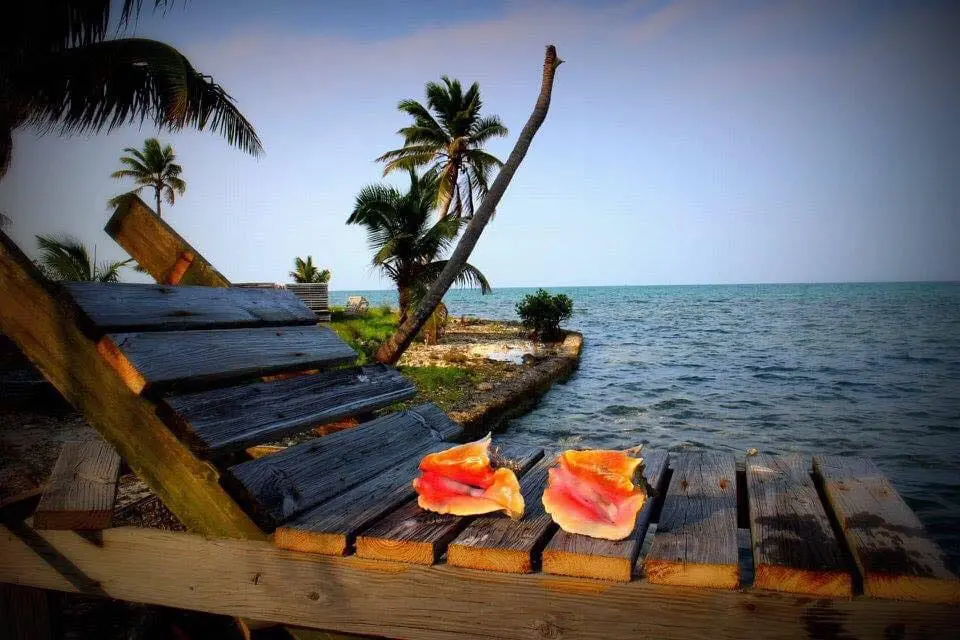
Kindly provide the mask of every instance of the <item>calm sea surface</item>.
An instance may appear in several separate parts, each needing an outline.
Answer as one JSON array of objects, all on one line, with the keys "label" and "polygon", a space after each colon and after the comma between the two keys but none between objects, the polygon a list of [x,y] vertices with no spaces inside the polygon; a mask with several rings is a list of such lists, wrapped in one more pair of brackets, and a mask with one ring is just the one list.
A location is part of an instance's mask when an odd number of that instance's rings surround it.
[{"label": "calm sea surface", "polygon": [[[954,570],[960,569],[960,284],[889,284],[751,285],[551,288],[574,298],[575,315],[567,325],[585,334],[581,367],[566,385],[556,385],[533,412],[512,422],[502,439],[538,445],[555,450],[566,446],[625,447],[643,443],[670,450],[709,449],[742,453],[751,446],[768,453],[805,452],[871,457],[887,474],[945,551]],[[534,289],[499,289],[486,297],[473,290],[452,290],[445,299],[452,314],[516,320],[515,303]],[[344,304],[347,295],[363,294],[373,305],[397,300],[390,291],[331,292],[331,304]]]}]

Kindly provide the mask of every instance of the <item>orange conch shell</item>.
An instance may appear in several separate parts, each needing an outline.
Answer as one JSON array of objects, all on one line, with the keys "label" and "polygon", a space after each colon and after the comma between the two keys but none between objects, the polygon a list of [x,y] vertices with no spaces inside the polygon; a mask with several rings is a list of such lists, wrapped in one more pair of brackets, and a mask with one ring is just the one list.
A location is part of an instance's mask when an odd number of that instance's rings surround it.
[{"label": "orange conch shell", "polygon": [[642,459],[628,456],[625,452],[608,450],[593,450],[585,451],[567,450],[558,457],[559,465],[549,470],[548,485],[543,494],[542,500],[545,510],[565,532],[612,540],[621,540],[629,536],[634,528],[637,515],[648,497],[643,487],[633,484],[634,475],[643,463]]},{"label": "orange conch shell", "polygon": [[489,433],[484,439],[425,456],[419,466],[421,475],[412,482],[418,496],[418,504],[421,508],[439,513],[457,515],[477,515],[503,510],[512,518],[521,518],[524,511],[524,503],[517,478],[513,471],[504,467],[494,469],[491,465],[489,450],[491,439]]}]

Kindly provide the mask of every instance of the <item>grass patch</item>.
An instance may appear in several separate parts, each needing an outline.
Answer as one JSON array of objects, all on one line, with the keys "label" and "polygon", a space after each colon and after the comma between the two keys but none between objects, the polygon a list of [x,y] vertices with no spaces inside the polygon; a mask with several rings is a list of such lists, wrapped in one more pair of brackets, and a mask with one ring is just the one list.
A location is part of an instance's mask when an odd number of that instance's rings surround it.
[{"label": "grass patch", "polygon": [[345,314],[342,307],[332,307],[330,328],[359,353],[357,364],[365,364],[372,361],[372,357],[378,347],[393,334],[396,329],[399,314],[388,308],[383,307],[370,309],[362,316],[349,316]]},{"label": "grass patch", "polygon": [[408,406],[425,402],[433,402],[445,411],[451,411],[461,402],[465,394],[469,392],[480,380],[479,375],[472,371],[455,367],[406,367],[399,368],[402,374],[414,382],[418,390],[418,395],[406,404]]}]

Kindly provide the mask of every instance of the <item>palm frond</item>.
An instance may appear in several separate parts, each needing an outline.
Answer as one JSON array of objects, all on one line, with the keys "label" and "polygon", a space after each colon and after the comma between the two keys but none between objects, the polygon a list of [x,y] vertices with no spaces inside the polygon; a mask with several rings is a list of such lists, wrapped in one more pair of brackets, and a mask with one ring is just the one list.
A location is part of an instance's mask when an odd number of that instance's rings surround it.
[{"label": "palm frond", "polygon": [[79,281],[91,281],[94,277],[94,267],[86,247],[77,239],[67,235],[37,235],[36,237],[41,253],[39,261],[48,277],[56,280]]},{"label": "palm frond", "polygon": [[[486,278],[479,269],[468,263],[466,263],[456,277],[454,284],[467,287],[479,287],[484,295],[491,293],[492,289]],[[448,260],[439,260],[426,265],[423,271],[423,276],[426,282],[431,283],[438,277],[447,264]]]},{"label": "palm frond", "polygon": [[31,114],[29,122],[42,131],[58,127],[61,134],[81,134],[113,129],[124,124],[151,121],[158,126],[176,132],[188,126],[201,130],[208,128],[223,135],[228,142],[258,157],[264,150],[254,129],[236,107],[231,97],[209,77],[199,73],[179,51],[163,43],[145,39],[131,38],[96,43],[77,48],[54,52],[37,60],[29,71],[23,70],[12,79],[13,88],[25,101]]}]

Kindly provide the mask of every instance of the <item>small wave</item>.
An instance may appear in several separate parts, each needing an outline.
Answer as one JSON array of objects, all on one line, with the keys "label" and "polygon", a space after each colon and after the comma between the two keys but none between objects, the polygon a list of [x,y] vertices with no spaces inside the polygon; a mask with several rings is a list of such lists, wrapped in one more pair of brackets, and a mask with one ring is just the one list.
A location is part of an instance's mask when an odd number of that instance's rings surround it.
[{"label": "small wave", "polygon": [[678,377],[677,380],[687,382],[706,382],[716,380],[712,377],[693,375],[684,375]]},{"label": "small wave", "polygon": [[912,362],[922,364],[939,364],[944,362],[943,359],[935,357],[922,357],[912,356],[909,354],[904,354],[902,355],[891,355],[885,356],[885,359]]},{"label": "small wave", "polygon": [[834,387],[847,388],[874,388],[877,386],[875,383],[863,382],[852,381],[846,380],[839,380],[834,383]]},{"label": "small wave", "polygon": [[610,416],[631,416],[646,413],[647,409],[643,407],[616,404],[605,407],[601,412],[602,414]]},{"label": "small wave", "polygon": [[756,365],[747,365],[746,369],[750,371],[761,372],[793,372],[798,370],[798,367],[777,365],[760,366]]},{"label": "small wave", "polygon": [[683,398],[676,398],[674,399],[667,399],[654,404],[650,407],[656,410],[663,411],[693,404],[693,401]]}]

